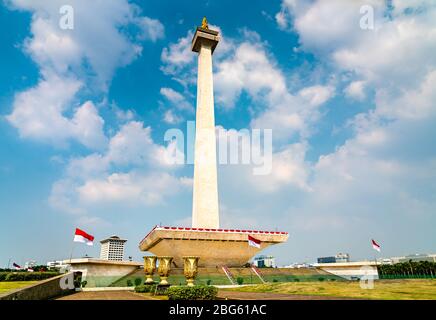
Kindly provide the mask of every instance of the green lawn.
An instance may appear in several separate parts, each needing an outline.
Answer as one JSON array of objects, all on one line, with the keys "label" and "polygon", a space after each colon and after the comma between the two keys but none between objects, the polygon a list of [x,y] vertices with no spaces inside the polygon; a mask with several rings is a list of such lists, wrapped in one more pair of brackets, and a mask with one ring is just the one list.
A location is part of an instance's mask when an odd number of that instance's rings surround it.
[{"label": "green lawn", "polygon": [[324,282],[303,282],[281,283],[276,283],[229,289],[228,290],[243,292],[261,292],[306,295],[314,295],[344,297],[370,299],[405,300],[421,299],[430,300],[436,300],[436,280],[417,280],[419,279],[407,280],[383,280],[375,281],[374,285],[374,289],[362,289],[358,281]]},{"label": "green lawn", "polygon": [[38,282],[39,281],[14,281],[8,282],[10,281],[6,281],[4,282],[0,282],[0,293],[5,293],[9,291],[14,290],[19,288],[28,286]]}]

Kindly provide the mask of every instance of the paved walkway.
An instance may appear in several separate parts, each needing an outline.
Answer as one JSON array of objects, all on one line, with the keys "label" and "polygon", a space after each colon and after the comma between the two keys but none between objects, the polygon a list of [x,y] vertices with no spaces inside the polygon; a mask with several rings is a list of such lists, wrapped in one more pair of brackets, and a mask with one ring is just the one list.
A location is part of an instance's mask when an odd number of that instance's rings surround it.
[{"label": "paved walkway", "polygon": [[103,291],[91,292],[79,292],[66,296],[56,299],[59,300],[156,300],[151,297],[146,296],[127,291]]},{"label": "paved walkway", "polygon": [[[269,293],[245,292],[237,292],[220,290],[218,296],[219,299],[238,300],[354,300],[350,298],[346,298],[326,296],[300,295]],[[59,298],[57,300],[161,300],[156,298],[127,291],[103,291],[91,292],[79,292]]]},{"label": "paved walkway", "polygon": [[348,298],[337,297],[327,296],[302,295],[283,294],[273,293],[246,292],[227,291],[220,290],[218,296],[219,298],[233,300],[354,300],[356,299]]}]

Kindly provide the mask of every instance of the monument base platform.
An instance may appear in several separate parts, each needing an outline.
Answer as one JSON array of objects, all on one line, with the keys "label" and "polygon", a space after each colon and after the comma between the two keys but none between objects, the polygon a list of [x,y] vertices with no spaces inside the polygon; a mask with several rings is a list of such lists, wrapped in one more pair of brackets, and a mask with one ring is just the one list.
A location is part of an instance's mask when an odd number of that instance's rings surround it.
[{"label": "monument base platform", "polygon": [[[183,256],[199,256],[199,266],[204,267],[220,266],[237,267],[242,266],[260,251],[272,245],[286,242],[289,236],[287,232],[264,231],[250,230],[228,229],[211,229],[156,226],[140,243],[139,247],[141,251],[147,251],[157,256],[171,256],[176,267],[183,267]],[[249,246],[248,241],[248,235],[260,241],[260,248]]]}]

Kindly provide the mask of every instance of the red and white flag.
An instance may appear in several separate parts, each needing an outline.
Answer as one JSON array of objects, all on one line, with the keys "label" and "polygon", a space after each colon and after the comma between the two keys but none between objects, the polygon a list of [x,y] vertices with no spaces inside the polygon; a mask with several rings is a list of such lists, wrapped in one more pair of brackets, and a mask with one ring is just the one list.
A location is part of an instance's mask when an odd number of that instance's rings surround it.
[{"label": "red and white flag", "polygon": [[249,235],[248,236],[248,242],[249,246],[254,246],[252,247],[260,248],[261,244],[261,241]]},{"label": "red and white flag", "polygon": [[14,262],[13,265],[13,266],[16,270],[20,270],[21,268],[22,267]]},{"label": "red and white flag", "polygon": [[88,234],[82,230],[77,228],[76,229],[74,239],[73,241],[76,242],[81,242],[87,244],[88,246],[92,246],[93,244],[94,236]]},{"label": "red and white flag", "polygon": [[381,251],[381,247],[376,241],[372,239],[371,242],[372,240],[372,245],[373,249],[379,252]]}]

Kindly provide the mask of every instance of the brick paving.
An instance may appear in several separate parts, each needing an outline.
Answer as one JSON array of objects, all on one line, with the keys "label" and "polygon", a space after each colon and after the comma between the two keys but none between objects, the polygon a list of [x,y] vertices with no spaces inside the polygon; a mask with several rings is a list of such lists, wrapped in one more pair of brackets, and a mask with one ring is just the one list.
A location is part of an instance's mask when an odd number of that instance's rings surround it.
[{"label": "brick paving", "polygon": [[[220,290],[218,296],[219,299],[237,300],[355,300],[350,298],[326,296],[300,295],[283,294],[273,293],[243,292],[239,292]],[[59,300],[162,300],[160,299],[127,291],[103,291],[91,292],[79,292],[56,299]]]},{"label": "brick paving", "polygon": [[220,289],[218,297],[222,299],[235,300],[354,300],[356,299],[339,297],[326,296],[304,295],[281,294],[275,293],[246,292],[226,291]]},{"label": "brick paving", "polygon": [[79,292],[66,296],[58,298],[57,300],[156,300],[152,297],[150,297],[143,295],[137,294],[133,292],[125,291],[100,291],[92,292],[86,291],[88,292]]}]

